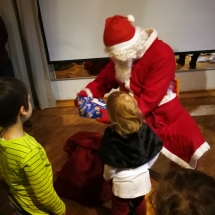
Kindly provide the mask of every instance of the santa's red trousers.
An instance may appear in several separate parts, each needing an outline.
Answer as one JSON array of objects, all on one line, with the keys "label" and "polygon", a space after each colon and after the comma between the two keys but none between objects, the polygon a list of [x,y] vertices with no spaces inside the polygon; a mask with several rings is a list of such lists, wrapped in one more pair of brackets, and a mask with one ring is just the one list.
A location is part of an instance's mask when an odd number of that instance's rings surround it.
[{"label": "santa's red trousers", "polygon": [[[184,167],[182,163],[180,163],[180,159],[188,164],[191,162],[191,158],[195,153],[197,149],[201,148],[202,154],[204,154],[208,149],[203,146],[205,142],[204,138],[201,132],[193,118],[192,118],[182,106],[177,96],[176,98],[169,102],[160,106],[156,107],[153,111],[146,115],[146,122],[151,128],[160,138],[164,144],[165,152],[170,152],[170,153],[163,153],[173,161],[180,165]],[[174,161],[172,158],[171,154],[175,155],[174,156]],[[195,165],[191,166],[195,168]]]},{"label": "santa's red trousers", "polygon": [[144,196],[142,196],[132,199],[126,199],[120,198],[116,196],[113,195],[112,200],[112,215],[127,215],[129,211],[129,207],[130,201],[132,204],[136,215],[145,215],[146,213],[146,202]]}]

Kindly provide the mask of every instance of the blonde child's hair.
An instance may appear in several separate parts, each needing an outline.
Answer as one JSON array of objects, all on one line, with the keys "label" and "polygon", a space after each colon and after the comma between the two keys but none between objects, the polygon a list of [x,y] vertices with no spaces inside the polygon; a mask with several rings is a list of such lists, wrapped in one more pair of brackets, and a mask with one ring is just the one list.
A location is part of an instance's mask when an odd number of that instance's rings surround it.
[{"label": "blonde child's hair", "polygon": [[133,133],[139,130],[139,129],[143,122],[142,115],[138,107],[138,105],[136,101],[133,97],[126,93],[121,91],[117,91],[112,93],[108,96],[107,103],[107,110],[110,118],[112,122],[116,124],[116,131],[122,136]]}]

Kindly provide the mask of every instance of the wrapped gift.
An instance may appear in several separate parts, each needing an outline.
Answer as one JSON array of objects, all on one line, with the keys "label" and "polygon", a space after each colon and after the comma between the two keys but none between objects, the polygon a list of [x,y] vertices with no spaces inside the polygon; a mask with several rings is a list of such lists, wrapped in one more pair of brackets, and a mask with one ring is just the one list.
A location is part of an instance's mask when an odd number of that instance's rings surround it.
[{"label": "wrapped gift", "polygon": [[100,108],[105,109],[106,109],[106,102],[101,99],[93,98],[89,97],[85,97],[79,96],[81,97],[77,97],[77,104],[79,111],[79,115],[83,117],[90,118],[100,118],[102,114],[101,115]]}]

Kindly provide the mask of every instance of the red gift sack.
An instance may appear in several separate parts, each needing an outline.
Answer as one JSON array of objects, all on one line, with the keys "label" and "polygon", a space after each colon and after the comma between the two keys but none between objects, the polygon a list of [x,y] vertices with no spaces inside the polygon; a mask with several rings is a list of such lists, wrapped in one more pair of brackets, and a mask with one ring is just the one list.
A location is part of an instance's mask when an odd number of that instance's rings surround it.
[{"label": "red gift sack", "polygon": [[111,187],[110,183],[105,181],[103,177],[103,164],[99,158],[97,152],[100,147],[102,135],[98,133],[88,132],[79,132],[68,138],[64,150],[68,155],[69,159],[63,167],[57,174],[57,179],[54,183],[54,187],[59,196],[67,198],[76,201],[81,204],[88,206],[94,206],[102,204],[110,200],[112,194]]}]

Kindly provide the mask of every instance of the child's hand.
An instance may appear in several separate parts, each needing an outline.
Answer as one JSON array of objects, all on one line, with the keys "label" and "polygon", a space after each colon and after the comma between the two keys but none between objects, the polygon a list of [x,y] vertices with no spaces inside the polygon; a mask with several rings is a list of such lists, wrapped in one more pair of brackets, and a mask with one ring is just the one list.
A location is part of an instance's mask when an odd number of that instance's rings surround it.
[{"label": "child's hand", "polygon": [[97,119],[97,121],[102,123],[109,124],[111,123],[111,121],[109,117],[106,109],[100,109],[100,111],[102,114],[102,116],[101,117]]}]

